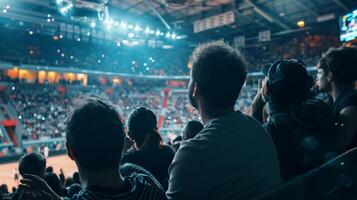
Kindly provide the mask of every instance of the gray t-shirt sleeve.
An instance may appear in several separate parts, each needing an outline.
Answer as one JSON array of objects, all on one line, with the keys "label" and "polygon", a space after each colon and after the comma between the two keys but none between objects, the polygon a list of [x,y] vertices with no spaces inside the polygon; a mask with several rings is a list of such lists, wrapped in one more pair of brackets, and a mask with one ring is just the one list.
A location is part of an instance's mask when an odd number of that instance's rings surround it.
[{"label": "gray t-shirt sleeve", "polygon": [[172,163],[169,168],[169,177],[170,175],[168,191],[166,193],[168,200],[191,200],[204,199],[203,191],[207,191],[208,183],[203,183],[202,180],[204,180],[204,176],[209,176],[209,174],[201,174],[200,167],[202,163],[201,163],[199,154],[196,154],[197,150],[195,150],[190,142],[183,142],[180,148],[176,154]]}]

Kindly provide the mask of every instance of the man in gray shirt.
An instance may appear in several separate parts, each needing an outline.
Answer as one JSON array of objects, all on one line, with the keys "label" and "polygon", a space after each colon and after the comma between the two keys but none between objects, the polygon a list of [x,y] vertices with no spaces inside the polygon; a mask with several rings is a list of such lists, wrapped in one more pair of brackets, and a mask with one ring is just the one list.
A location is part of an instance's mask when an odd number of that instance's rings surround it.
[{"label": "man in gray shirt", "polygon": [[234,106],[247,75],[243,58],[237,50],[222,42],[214,42],[201,45],[193,52],[191,59],[193,65],[191,72],[189,87],[189,97],[191,103],[200,113],[205,128],[195,137],[182,143],[169,169],[170,176],[167,197],[171,200],[205,200],[212,199],[216,200],[223,199],[241,200],[248,199],[277,187],[280,183],[280,172],[277,154],[270,137],[261,125],[253,119],[239,112],[234,110]]}]

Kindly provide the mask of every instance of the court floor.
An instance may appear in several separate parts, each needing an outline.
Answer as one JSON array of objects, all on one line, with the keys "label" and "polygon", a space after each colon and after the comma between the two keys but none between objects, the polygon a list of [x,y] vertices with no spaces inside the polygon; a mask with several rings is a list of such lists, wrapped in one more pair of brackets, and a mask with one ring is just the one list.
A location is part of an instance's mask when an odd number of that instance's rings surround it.
[{"label": "court floor", "polygon": [[[47,166],[51,166],[54,168],[54,172],[58,175],[60,170],[62,168],[66,177],[71,176],[76,170],[77,172],[77,168],[74,162],[66,155],[60,155],[62,156],[57,156],[48,158],[47,161]],[[15,163],[3,164],[0,165],[0,185],[5,184],[7,185],[10,191],[13,186],[17,187],[18,183],[19,182],[15,180],[15,174],[17,171],[18,166],[18,162]],[[21,177],[18,178],[21,179]]]}]

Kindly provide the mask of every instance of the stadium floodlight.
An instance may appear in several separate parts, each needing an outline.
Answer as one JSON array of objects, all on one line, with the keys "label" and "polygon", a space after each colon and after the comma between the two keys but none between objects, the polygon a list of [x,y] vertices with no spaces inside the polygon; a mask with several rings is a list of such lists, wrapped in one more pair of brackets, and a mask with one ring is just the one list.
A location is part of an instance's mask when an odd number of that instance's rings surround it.
[{"label": "stadium floodlight", "polygon": [[51,14],[48,14],[47,17],[50,18],[51,16]]},{"label": "stadium floodlight", "polygon": [[57,5],[58,4],[62,4],[64,0],[56,0]]},{"label": "stadium floodlight", "polygon": [[149,34],[150,32],[150,28],[148,27],[146,27],[145,32],[144,30],[145,34]]},{"label": "stadium floodlight", "polygon": [[96,27],[96,22],[94,21],[93,20],[90,24],[91,27],[94,28]]},{"label": "stadium floodlight", "polygon": [[7,8],[3,9],[3,13],[7,13],[7,9],[5,9]]},{"label": "stadium floodlight", "polygon": [[136,32],[140,31],[142,28],[138,25],[136,25],[134,29]]},{"label": "stadium floodlight", "polygon": [[133,29],[134,27],[134,26],[130,24],[126,27],[128,27],[128,29]]},{"label": "stadium floodlight", "polygon": [[47,22],[50,23],[51,21],[50,17],[49,19],[48,17]]},{"label": "stadium floodlight", "polygon": [[166,33],[166,38],[170,38],[171,37],[171,33],[169,32]]},{"label": "stadium floodlight", "polygon": [[134,33],[131,33],[131,31],[128,35],[129,38],[134,38]]},{"label": "stadium floodlight", "polygon": [[158,29],[156,32],[156,36],[160,36],[161,33]]},{"label": "stadium floodlight", "polygon": [[5,8],[9,10],[10,9],[10,5],[6,5]]},{"label": "stadium floodlight", "polygon": [[150,33],[151,34],[155,34],[155,31],[154,30],[150,30],[149,34]]},{"label": "stadium floodlight", "polygon": [[174,33],[171,34],[171,39],[175,40],[177,37],[178,36]]},{"label": "stadium floodlight", "polygon": [[91,35],[90,32],[86,32],[88,33],[85,35],[90,36]]},{"label": "stadium floodlight", "polygon": [[59,35],[59,38],[62,39],[63,37],[63,35]]},{"label": "stadium floodlight", "polygon": [[123,21],[121,21],[120,26],[121,28],[126,29],[127,27],[127,23]]},{"label": "stadium floodlight", "polygon": [[29,31],[29,34],[32,35],[33,35],[33,31]]}]

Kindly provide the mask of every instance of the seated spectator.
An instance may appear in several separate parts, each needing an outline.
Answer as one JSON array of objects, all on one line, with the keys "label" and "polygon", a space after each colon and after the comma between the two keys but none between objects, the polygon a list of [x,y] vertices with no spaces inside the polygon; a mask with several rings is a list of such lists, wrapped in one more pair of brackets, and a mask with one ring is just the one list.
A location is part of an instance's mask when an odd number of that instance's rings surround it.
[{"label": "seated spectator", "polygon": [[357,61],[357,47],[353,46],[354,47],[348,47],[332,48],[325,53],[320,60],[318,66],[318,83],[319,89],[330,94],[333,99],[332,109],[337,125],[334,141],[334,145],[339,153],[342,153],[354,147],[357,147],[357,125],[356,121],[357,117],[357,91],[354,87],[354,85],[357,80],[357,69],[356,65]]},{"label": "seated spectator", "polygon": [[80,177],[79,173],[77,172],[76,171],[73,175],[73,183],[77,184],[81,184]]},{"label": "seated spectator", "polygon": [[78,194],[82,189],[81,185],[76,183],[74,184],[72,184],[68,189],[67,193],[67,197],[70,197],[71,198]]},{"label": "seated spectator", "polygon": [[59,196],[62,196],[63,192],[63,187],[58,176],[56,174],[52,173],[46,173],[44,177],[45,182],[49,185],[52,190]]},{"label": "seated spectator", "polygon": [[303,62],[294,59],[279,61],[267,67],[263,72],[268,78],[263,84],[262,88],[252,104],[252,113],[255,118],[263,123],[262,114],[265,104],[267,103],[266,109],[268,117],[264,125],[270,134],[277,149],[280,163],[281,176],[285,180],[304,173],[320,165],[326,161],[325,157],[333,151],[330,144],[331,136],[331,131],[333,127],[333,118],[331,109],[326,103],[312,96],[310,90],[313,85],[313,78],[309,76]]},{"label": "seated spectator", "polygon": [[22,176],[25,174],[29,174],[36,175],[42,177],[44,177],[46,166],[46,160],[44,156],[42,154],[33,152],[25,155],[21,157],[19,163],[19,167],[18,167],[20,175]]},{"label": "seated spectator", "polygon": [[159,132],[158,133],[157,120],[155,114],[151,110],[141,107],[136,109],[129,114],[127,122],[128,130],[128,135],[134,142],[135,150],[127,153],[123,155],[122,163],[133,163],[138,165],[149,171],[160,182],[164,189],[167,189],[168,181],[168,169],[173,159],[175,153],[171,147],[164,145],[161,136]]},{"label": "seated spectator", "polygon": [[191,121],[190,120],[184,128],[182,134],[182,138],[183,140],[187,140],[193,138],[204,128],[202,124],[198,121],[194,120]]},{"label": "seated spectator", "polygon": [[[93,200],[110,199],[141,199],[145,200],[156,199],[166,199],[165,195],[163,190],[154,177],[149,173],[134,165],[126,165],[124,169],[119,170],[119,166],[123,149],[124,139],[125,138],[124,127],[120,120],[120,116],[115,107],[108,103],[97,99],[89,99],[86,103],[75,109],[67,121],[66,142],[69,157],[74,160],[79,170],[83,189],[76,196],[72,198],[77,200],[89,198]],[[40,178],[32,175],[27,175],[21,181],[23,185],[31,190],[41,191],[43,195],[50,194],[51,198],[56,200],[61,198]]]},{"label": "seated spectator", "polygon": [[183,141],[169,169],[170,179],[167,194],[168,199],[179,200],[228,199],[248,199],[277,187],[281,181],[277,153],[269,135],[260,124],[250,117],[243,114],[238,110],[234,110],[235,104],[246,78],[246,73],[244,59],[238,51],[223,42],[214,42],[200,45],[192,54],[192,66],[189,87],[189,96],[191,103],[199,112],[205,127],[195,138]]}]

